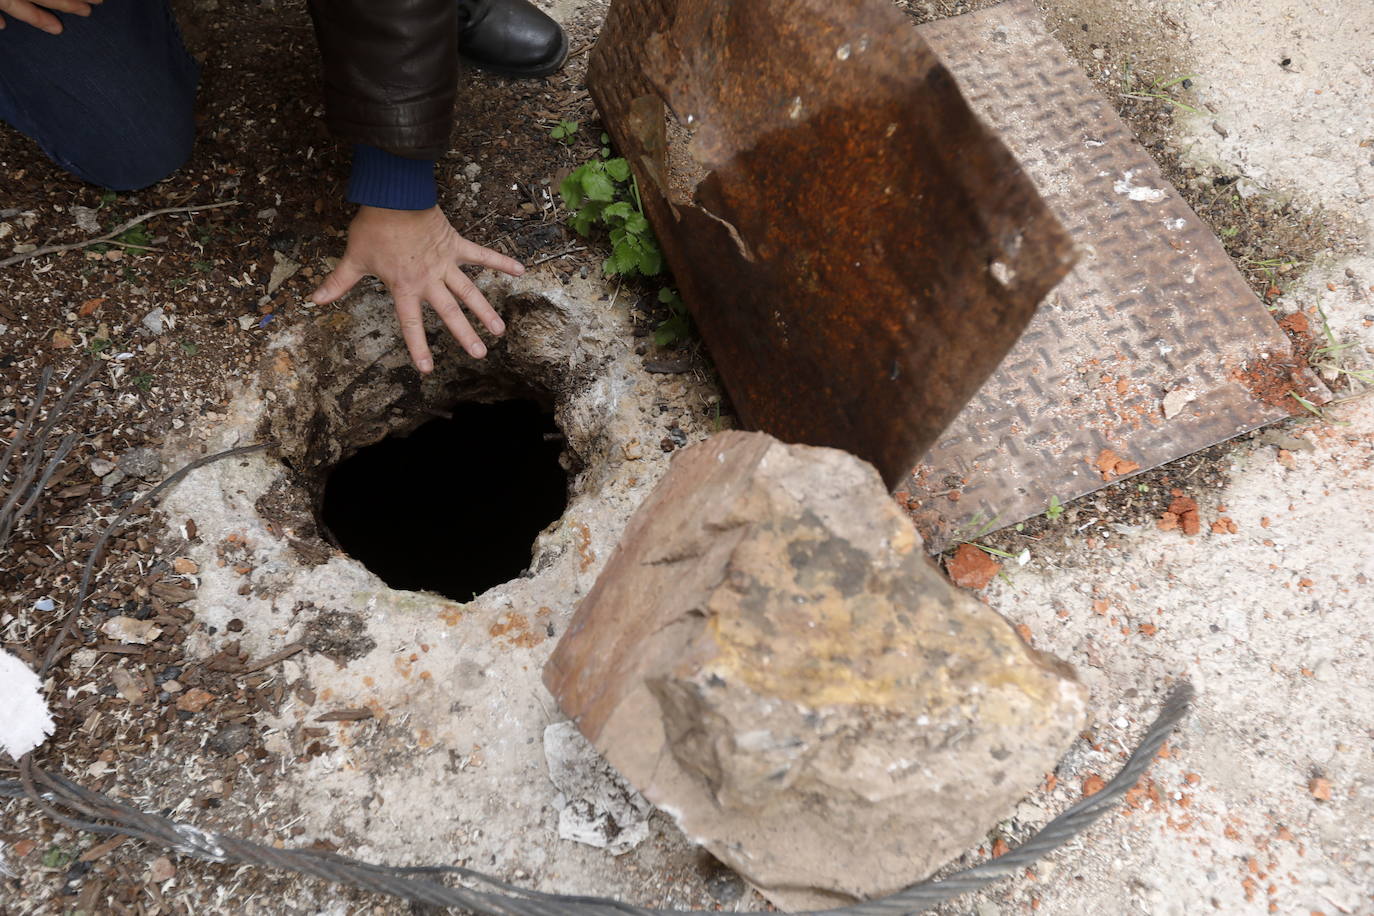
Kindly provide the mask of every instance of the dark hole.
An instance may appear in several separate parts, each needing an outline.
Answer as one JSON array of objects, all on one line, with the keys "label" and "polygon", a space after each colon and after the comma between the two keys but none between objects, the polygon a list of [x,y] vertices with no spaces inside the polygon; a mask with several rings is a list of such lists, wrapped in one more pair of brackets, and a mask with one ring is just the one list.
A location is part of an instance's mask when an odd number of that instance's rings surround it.
[{"label": "dark hole", "polygon": [[426,422],[406,436],[394,436],[363,449],[338,464],[326,480],[321,509],[322,524],[337,545],[395,589],[431,591],[456,600],[469,600],[476,594],[521,575],[529,565],[533,541],[540,531],[564,513],[568,478],[558,462],[563,440],[550,414],[533,401],[508,401],[491,404],[461,403],[452,409],[452,417]]}]

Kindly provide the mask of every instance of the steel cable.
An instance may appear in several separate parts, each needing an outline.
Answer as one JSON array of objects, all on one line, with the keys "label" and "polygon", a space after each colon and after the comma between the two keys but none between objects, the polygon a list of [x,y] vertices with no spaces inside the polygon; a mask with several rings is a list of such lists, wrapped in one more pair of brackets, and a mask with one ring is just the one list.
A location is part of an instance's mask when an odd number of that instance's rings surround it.
[{"label": "steel cable", "polygon": [[[0,796],[31,799],[50,816],[72,829],[127,835],[207,861],[278,868],[369,891],[436,906],[461,908],[482,916],[704,916],[710,911],[645,908],[605,898],[545,893],[512,885],[492,876],[458,866],[393,867],[368,863],[331,853],[300,849],[280,849],[225,834],[207,831],[131,807],[38,768],[26,757],[20,766],[23,779],[0,781]],[[1160,714],[1118,774],[1101,791],[1074,804],[1044,826],[1029,840],[999,857],[944,878],[926,880],[885,898],[837,908],[809,912],[806,916],[895,916],[923,912],[940,903],[974,891],[1021,871],[1079,835],[1114,806],[1136,784],[1190,706],[1194,691],[1186,682],[1172,689]],[[417,876],[446,874],[487,886],[490,890],[445,885]],[[59,812],[58,807],[82,816],[78,818]]]}]

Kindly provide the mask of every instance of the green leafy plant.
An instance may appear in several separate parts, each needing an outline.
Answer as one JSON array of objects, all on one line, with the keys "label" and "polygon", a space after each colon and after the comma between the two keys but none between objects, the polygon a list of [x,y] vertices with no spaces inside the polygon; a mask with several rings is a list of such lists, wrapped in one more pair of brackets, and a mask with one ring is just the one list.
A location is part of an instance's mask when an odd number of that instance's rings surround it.
[{"label": "green leafy plant", "polygon": [[135,386],[142,391],[149,392],[153,386],[154,376],[149,373],[139,373],[132,376],[132,381]]},{"label": "green leafy plant", "polygon": [[608,133],[603,132],[600,136],[601,150],[600,150],[602,158],[609,158],[612,151],[610,145],[611,139]]},{"label": "green leafy plant", "polygon": [[1057,520],[1064,513],[1064,508],[1057,496],[1051,496],[1048,508],[1045,513],[1045,517],[1052,522]]},{"label": "green leafy plant", "polygon": [[596,230],[607,231],[613,249],[603,265],[603,271],[608,277],[655,276],[663,271],[663,260],[661,250],[643,210],[642,200],[627,161],[621,158],[588,161],[565,178],[560,187],[560,195],[570,214],[569,223],[581,236],[588,237]]},{"label": "green leafy plant", "polygon": [[654,333],[654,343],[660,347],[668,347],[689,338],[692,332],[691,318],[682,300],[676,290],[666,287],[660,290],[658,301],[669,308],[670,315],[659,323]]},{"label": "green leafy plant", "polygon": [[41,860],[44,867],[58,869],[67,867],[75,858],[72,853],[54,844],[46,850]]},{"label": "green leafy plant", "polygon": [[556,126],[551,129],[550,136],[566,145],[571,145],[575,136],[581,127],[578,121],[560,120]]},{"label": "green leafy plant", "polygon": [[151,238],[145,225],[139,224],[116,236],[116,241],[121,245],[133,247],[149,247]]}]

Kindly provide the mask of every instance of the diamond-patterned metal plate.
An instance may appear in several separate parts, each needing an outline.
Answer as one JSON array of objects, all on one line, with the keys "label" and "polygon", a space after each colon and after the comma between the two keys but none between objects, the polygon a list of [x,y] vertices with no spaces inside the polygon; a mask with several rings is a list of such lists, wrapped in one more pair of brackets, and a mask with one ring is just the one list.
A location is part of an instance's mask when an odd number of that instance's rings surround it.
[{"label": "diamond-patterned metal plate", "polygon": [[[953,74],[970,104],[1011,149],[1081,250],[1078,264],[1043,303],[1016,347],[916,468],[910,484],[912,513],[933,551],[967,532],[1014,523],[1045,510],[1053,497],[1066,502],[1140,469],[1159,465],[1287,416],[1298,406],[1290,389],[1320,404],[1328,393],[1293,354],[1291,345],[1206,225],[1197,217],[1043,24],[1031,1],[1019,0],[924,25],[918,30]],[[1120,455],[1119,475],[1094,466],[1105,449]]]}]

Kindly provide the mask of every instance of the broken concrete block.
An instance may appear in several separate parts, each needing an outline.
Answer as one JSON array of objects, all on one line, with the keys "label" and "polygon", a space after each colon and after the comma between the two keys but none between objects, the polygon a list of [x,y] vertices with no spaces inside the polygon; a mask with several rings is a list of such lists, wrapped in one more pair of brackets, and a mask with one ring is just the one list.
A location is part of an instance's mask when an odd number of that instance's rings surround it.
[{"label": "broken concrete block", "polygon": [[545,669],[545,682],[563,709],[610,762],[653,803],[676,818],[682,830],[784,907],[820,907],[892,892],[918,880],[974,844],[1042,779],[1083,724],[1086,692],[1066,665],[1028,647],[995,611],[953,587],[923,555],[922,542],[871,466],[837,449],[785,445],[763,434],[727,432],[683,451],[638,513]]}]

